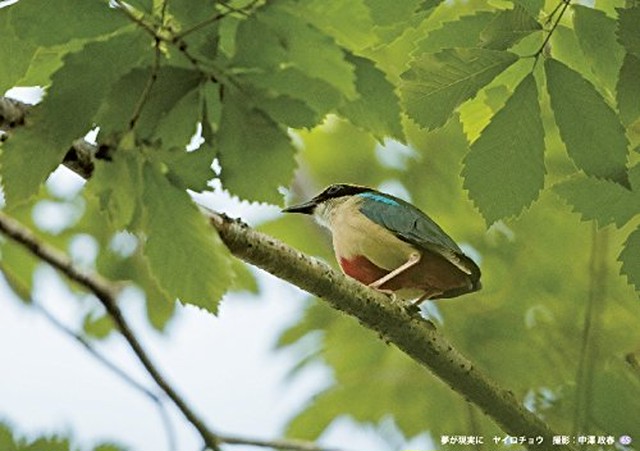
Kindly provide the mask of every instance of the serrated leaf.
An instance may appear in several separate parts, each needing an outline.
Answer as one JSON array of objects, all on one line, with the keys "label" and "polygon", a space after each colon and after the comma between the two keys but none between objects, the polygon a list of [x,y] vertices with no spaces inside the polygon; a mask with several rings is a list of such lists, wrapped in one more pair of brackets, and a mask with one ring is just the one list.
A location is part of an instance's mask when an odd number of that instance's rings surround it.
[{"label": "serrated leaf", "polygon": [[483,30],[480,35],[482,46],[490,49],[501,50],[505,50],[513,46],[525,37],[534,32],[542,29],[541,25],[529,13],[526,9],[516,3],[512,9],[501,11]]},{"label": "serrated leaf", "polygon": [[169,7],[169,13],[173,15],[181,24],[183,29],[205,21],[217,14],[216,8],[217,0],[202,0],[198,1],[186,0],[172,0],[168,3]]},{"label": "serrated leaf", "polygon": [[[387,27],[397,24],[405,23],[414,17],[419,6],[423,2],[420,0],[411,0],[400,2],[385,0],[365,0],[365,3],[376,26]],[[429,9],[433,8],[444,0],[431,0]]]},{"label": "serrated leaf", "polygon": [[480,37],[481,32],[486,28],[489,23],[497,17],[497,13],[485,11],[481,11],[471,15],[467,15],[461,16],[458,20],[445,22],[441,27],[429,32],[425,38],[418,41],[414,55],[419,56],[424,53],[434,53],[449,48],[479,47]]},{"label": "serrated leaf", "polygon": [[30,61],[38,48],[34,45],[17,37],[9,23],[9,8],[5,8],[4,10],[0,10],[0,34],[2,37],[2,45],[0,45],[0,61],[3,61],[0,65],[0,95],[10,88],[15,86],[17,81],[25,74],[29,66]]},{"label": "serrated leaf", "polygon": [[617,31],[618,41],[626,48],[627,52],[634,54],[636,57],[640,58],[640,33],[637,32],[640,30],[640,4],[637,4],[630,8],[618,8],[618,26]]},{"label": "serrated leaf", "polygon": [[40,185],[46,178],[60,163],[74,140],[82,136],[90,130],[93,122],[93,117],[103,101],[104,96],[114,81],[150,56],[149,38],[142,33],[134,32],[119,35],[108,40],[87,44],[81,51],[65,56],[64,65],[52,76],[52,85],[42,103],[34,113],[31,122],[12,137],[4,146],[0,159],[3,182],[7,204],[12,205],[25,200],[37,192]]},{"label": "serrated leaf", "polygon": [[26,303],[32,302],[31,296],[33,285],[33,278],[34,272],[39,262],[34,256],[21,246],[12,241],[5,241],[0,248],[0,269],[10,287],[19,298]]},{"label": "serrated leaf", "polygon": [[463,168],[464,186],[469,194],[489,225],[499,219],[518,214],[536,199],[544,185],[545,168],[544,163],[544,132],[538,100],[538,94],[534,77],[530,73],[518,86],[503,108],[498,111],[476,141],[472,144]]},{"label": "serrated leaf", "polygon": [[95,195],[100,201],[100,207],[106,214],[112,230],[122,230],[128,228],[131,224],[139,204],[143,188],[141,177],[141,161],[129,152],[122,150],[114,154],[110,162],[98,160],[94,163],[95,168],[91,178],[88,182],[86,188],[88,193]]},{"label": "serrated leaf", "polygon": [[573,5],[574,14],[573,19],[576,36],[584,54],[587,58],[595,74],[607,87],[612,93],[615,88],[623,56],[623,49],[617,42],[615,36],[616,22],[600,10],[579,5]]},{"label": "serrated leaf", "polygon": [[218,136],[219,148],[218,156],[222,170],[221,177],[222,185],[232,193],[242,198],[275,204],[282,204],[282,197],[277,190],[281,186],[287,186],[292,178],[295,167],[294,150],[286,131],[262,112],[258,110],[246,108],[240,96],[227,92],[224,99]]},{"label": "serrated leaf", "polygon": [[56,0],[55,4],[44,1],[32,1],[20,2],[10,7],[11,21],[16,33],[22,39],[43,46],[52,46],[66,43],[73,39],[87,39],[110,33],[120,28],[130,24],[125,15],[116,8],[110,7],[109,1],[99,0]]},{"label": "serrated leaf", "polygon": [[290,11],[302,17],[320,30],[336,39],[338,43],[352,50],[368,48],[374,45],[378,40],[374,30],[374,23],[368,8],[365,4],[365,0],[352,0],[348,2],[328,2],[324,0],[307,0],[303,2],[290,3],[282,5]]},{"label": "serrated leaf", "polygon": [[167,174],[168,179],[175,185],[184,189],[189,189],[196,192],[201,192],[210,189],[208,182],[215,178],[216,175],[211,166],[215,157],[215,152],[213,146],[202,146],[194,151],[187,151],[175,148],[168,150],[162,150],[158,152],[158,159],[167,165],[169,171]]},{"label": "serrated leaf", "polygon": [[615,222],[617,228],[623,226],[635,215],[640,213],[640,196],[637,192],[631,191],[614,182],[581,175],[578,175],[569,180],[555,185],[552,189],[572,206],[574,211],[579,212],[583,220],[596,220],[600,228]]},{"label": "serrated leaf", "polygon": [[457,107],[467,100],[475,96],[478,91],[516,61],[518,57],[514,53],[477,48],[446,49],[438,53],[423,55],[412,62],[409,70],[402,74],[401,95],[407,114],[422,127],[431,129],[443,126]]},{"label": "serrated leaf", "polygon": [[171,185],[159,169],[148,164],[143,168],[144,190],[144,204],[147,218],[145,230],[147,238],[144,248],[144,254],[148,260],[151,271],[161,287],[173,298],[178,298],[183,302],[203,308],[215,314],[221,297],[231,285],[233,276],[231,269],[229,252],[215,231],[207,222],[194,205],[186,192]]},{"label": "serrated leaf", "polygon": [[159,119],[155,134],[161,141],[163,147],[168,148],[176,148],[184,149],[196,133],[197,129],[197,124],[201,117],[202,97],[199,89],[192,89],[176,102],[171,109]]},{"label": "serrated leaf", "polygon": [[551,105],[560,134],[569,155],[578,167],[588,175],[607,179],[628,187],[629,183],[626,166],[628,141],[623,128],[618,117],[594,86],[576,72],[557,60],[548,59],[544,62]]},{"label": "serrated leaf", "polygon": [[622,264],[621,273],[627,277],[629,283],[635,287],[636,291],[640,291],[640,258],[637,257],[640,255],[640,227],[639,227],[629,235],[618,258],[618,259]]},{"label": "serrated leaf", "polygon": [[202,80],[202,75],[197,71],[170,66],[162,66],[156,71],[151,67],[142,68],[137,67],[116,81],[95,119],[101,128],[101,134],[106,135],[115,132],[120,132],[128,129],[151,77],[155,75],[155,81],[145,100],[135,125],[135,131],[138,138],[151,141],[164,137],[163,145],[169,147],[173,145],[185,146],[193,135],[201,113],[201,102],[197,88]]},{"label": "serrated leaf", "polygon": [[293,128],[310,128],[318,124],[329,112],[333,110],[342,102],[343,98],[339,91],[328,83],[317,78],[309,77],[297,68],[287,67],[281,69],[264,72],[241,74],[236,78],[244,84],[243,89],[247,95],[247,101],[268,114],[276,121]]},{"label": "serrated leaf", "polygon": [[511,0],[513,3],[518,5],[525,9],[533,18],[537,17],[541,10],[544,6],[545,0]]},{"label": "serrated leaf", "polygon": [[625,56],[620,72],[616,90],[617,94],[617,101],[620,118],[625,126],[633,123],[640,115],[640,58],[628,53]]},{"label": "serrated leaf", "polygon": [[380,141],[387,137],[392,137],[404,141],[404,136],[401,123],[399,101],[393,86],[387,79],[384,73],[376,67],[371,60],[351,55],[348,60],[356,67],[356,85],[359,95],[358,99],[354,100],[339,108],[339,113],[357,126],[369,131]]},{"label": "serrated leaf", "polygon": [[239,25],[236,40],[236,53],[233,60],[233,65],[248,68],[260,68],[266,73],[288,67],[295,68],[311,78],[317,78],[330,84],[346,97],[352,99],[356,97],[354,68],[346,61],[344,52],[333,40],[300,18],[288,12],[277,3],[271,3],[260,9]]}]

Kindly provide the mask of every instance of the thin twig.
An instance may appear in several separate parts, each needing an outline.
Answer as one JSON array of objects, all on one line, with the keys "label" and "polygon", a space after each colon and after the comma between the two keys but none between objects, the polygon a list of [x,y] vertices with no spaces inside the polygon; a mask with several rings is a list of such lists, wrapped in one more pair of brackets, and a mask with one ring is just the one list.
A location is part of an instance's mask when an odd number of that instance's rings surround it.
[{"label": "thin twig", "polygon": [[154,42],[155,53],[154,56],[154,60],[152,68],[144,88],[139,98],[136,106],[129,122],[129,128],[130,130],[134,129],[141,115],[143,109],[150,97],[151,92],[157,80],[160,63],[160,55],[161,57],[160,46],[161,40],[157,37]]},{"label": "thin twig", "polygon": [[0,231],[13,240],[21,244],[34,255],[59,270],[69,279],[76,282],[87,289],[95,295],[105,308],[137,357],[151,377],[196,429],[200,434],[205,444],[214,451],[220,451],[218,436],[208,429],[204,422],[187,404],[177,393],[152,362],[123,315],[117,304],[118,287],[98,274],[85,271],[76,267],[66,255],[38,239],[32,232],[4,213],[0,211]]},{"label": "thin twig", "polygon": [[552,14],[556,14],[555,13],[560,6],[562,8],[555,21],[537,52],[533,55],[537,63],[539,57],[543,52],[552,36],[554,32],[570,4],[572,0],[560,0],[560,2]]},{"label": "thin twig", "polygon": [[[51,246],[41,241],[28,229],[4,213],[0,211],[0,232],[22,245],[35,256],[62,272],[68,278],[76,282],[94,294],[100,301],[146,370],[155,382],[199,432],[207,449],[221,451],[220,444],[239,445],[247,445],[295,451],[339,451],[335,448],[324,448],[308,442],[293,440],[265,440],[227,435],[214,434],[168,383],[151,361],[117,305],[118,287],[100,275],[81,270],[75,266],[67,256]],[[147,395],[160,399],[155,394],[136,382],[115,366],[101,359],[113,371]],[[69,333],[87,348],[86,340],[69,330],[64,332]]]},{"label": "thin twig", "polygon": [[70,337],[80,344],[90,355],[114,374],[136,390],[148,397],[156,406],[167,435],[168,450],[175,451],[177,447],[175,431],[161,396],[155,393],[132,377],[122,369],[95,348],[90,341],[64,324],[53,314],[41,304],[33,300],[31,304],[49,323],[59,331]]}]

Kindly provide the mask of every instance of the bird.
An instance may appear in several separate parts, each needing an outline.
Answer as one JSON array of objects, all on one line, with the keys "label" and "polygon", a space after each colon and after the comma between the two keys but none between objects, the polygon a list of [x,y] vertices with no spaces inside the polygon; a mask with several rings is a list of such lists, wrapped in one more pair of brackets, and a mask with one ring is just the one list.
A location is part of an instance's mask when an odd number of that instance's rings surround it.
[{"label": "bird", "polygon": [[282,212],[312,215],[318,223],[330,230],[336,258],[343,272],[348,276],[370,287],[396,297],[412,300],[411,306],[416,307],[426,300],[458,297],[481,289],[481,272],[476,263],[464,253],[451,237],[426,214],[412,204],[394,196],[365,186],[336,182],[308,201],[284,208]]}]

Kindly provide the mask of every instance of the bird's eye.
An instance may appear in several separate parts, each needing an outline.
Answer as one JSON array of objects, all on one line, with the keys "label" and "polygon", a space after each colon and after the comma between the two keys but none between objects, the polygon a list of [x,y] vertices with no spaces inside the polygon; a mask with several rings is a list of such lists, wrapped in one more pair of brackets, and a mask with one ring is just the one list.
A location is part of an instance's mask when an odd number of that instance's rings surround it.
[{"label": "bird's eye", "polygon": [[338,193],[340,191],[340,187],[336,185],[329,187],[328,191],[327,189],[327,194],[329,195],[333,195]]}]

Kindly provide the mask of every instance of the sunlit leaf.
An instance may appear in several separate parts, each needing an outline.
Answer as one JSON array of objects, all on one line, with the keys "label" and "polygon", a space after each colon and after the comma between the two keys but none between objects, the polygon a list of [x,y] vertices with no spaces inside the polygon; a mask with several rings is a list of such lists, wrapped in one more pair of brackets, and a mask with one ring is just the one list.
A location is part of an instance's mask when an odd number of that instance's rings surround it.
[{"label": "sunlit leaf", "polygon": [[536,199],[544,185],[545,168],[544,163],[544,133],[540,110],[536,85],[533,75],[528,75],[518,86],[503,108],[498,111],[476,141],[472,144],[463,169],[464,187],[469,190],[469,195],[484,216],[488,224],[505,217],[516,215]]},{"label": "sunlit leaf", "polygon": [[[91,129],[93,118],[113,82],[151,55],[148,37],[140,32],[121,34],[108,40],[88,44],[81,51],[66,56],[63,65],[52,78],[52,85],[42,103],[35,112],[30,123],[5,144],[0,159],[6,199],[9,205],[26,200],[36,192],[49,173],[59,165],[74,140],[82,136]],[[29,161],[28,166],[23,163]]]},{"label": "sunlit leaf", "polygon": [[640,255],[640,227],[639,227],[629,235],[619,256],[618,260],[622,262],[621,273],[627,277],[629,283],[635,287],[636,291],[640,291],[640,258],[637,257]]},{"label": "sunlit leaf", "polygon": [[[256,68],[260,72],[278,71],[282,68],[291,67],[300,71],[309,77],[319,79],[330,84],[346,97],[352,99],[356,97],[354,68],[345,60],[345,53],[327,36],[314,27],[287,11],[277,3],[272,3],[253,14],[238,27],[235,56],[232,64],[249,69]],[[308,49],[315,49],[311,53]]]},{"label": "sunlit leaf", "polygon": [[392,137],[403,141],[403,133],[400,118],[400,112],[399,101],[392,84],[388,81],[383,72],[376,68],[373,62],[367,59],[351,55],[348,60],[356,66],[356,85],[359,95],[358,99],[347,103],[339,109],[340,114],[349,119],[352,123],[369,131],[380,140],[385,137]]},{"label": "sunlit leaf", "polygon": [[640,115],[640,75],[640,58],[630,54],[626,54],[620,71],[617,89],[617,100],[619,113],[623,124],[627,125],[635,121]]},{"label": "sunlit leaf", "polygon": [[617,9],[618,15],[618,27],[617,32],[619,42],[626,48],[627,52],[634,54],[636,57],[640,58],[640,35],[638,31],[640,28],[640,5],[636,4],[635,6],[628,8],[621,8]]},{"label": "sunlit leaf", "polygon": [[65,43],[73,39],[86,39],[109,33],[130,23],[124,14],[116,8],[111,8],[108,1],[94,0],[56,0],[55,5],[51,3],[34,1],[19,2],[10,7],[11,21],[17,35],[22,39],[38,45],[49,46]]},{"label": "sunlit leaf", "polygon": [[483,47],[498,50],[503,50],[508,49],[533,32],[541,30],[541,25],[530,14],[525,8],[515,3],[514,8],[500,12],[483,30],[480,36]]},{"label": "sunlit leaf", "polygon": [[487,11],[480,11],[470,15],[464,15],[454,21],[450,21],[443,23],[441,27],[429,32],[427,36],[421,40],[417,42],[414,54],[417,58],[423,53],[434,53],[446,48],[471,47],[479,47],[481,32],[499,15],[495,13]]},{"label": "sunlit leaf", "polygon": [[23,40],[16,36],[9,22],[10,16],[9,12],[0,10],[0,32],[2,35],[2,45],[0,45],[0,61],[3,61],[0,65],[0,94],[4,92],[15,85],[18,80],[25,74],[30,64],[31,59],[37,50],[36,46],[27,41]]},{"label": "sunlit leaf", "polygon": [[629,185],[626,167],[628,142],[619,118],[594,87],[578,73],[556,60],[548,58],[545,62],[548,90],[554,115],[563,141],[571,158],[586,174],[614,181],[625,186]]},{"label": "sunlit leaf", "polygon": [[603,227],[611,223],[615,223],[617,227],[623,226],[634,216],[640,213],[640,195],[623,187],[619,184],[606,180],[581,175],[577,175],[571,179],[554,186],[554,190],[572,206],[574,211],[579,212],[583,220],[596,220],[599,226]]},{"label": "sunlit leaf", "polygon": [[424,55],[411,62],[411,68],[402,75],[403,81],[401,89],[403,103],[409,116],[423,127],[430,129],[442,126],[460,104],[473,97],[476,93],[517,60],[517,56],[512,53],[477,48],[476,49],[446,49],[438,53]]},{"label": "sunlit leaf", "polygon": [[219,158],[222,169],[221,179],[224,187],[234,194],[246,199],[281,204],[282,198],[278,191],[279,186],[287,186],[292,178],[295,167],[294,150],[286,131],[262,112],[258,110],[246,108],[242,103],[242,98],[227,91],[224,101],[218,138],[219,142]]},{"label": "sunlit leaf", "polygon": [[144,253],[148,259],[151,271],[161,287],[172,297],[207,310],[216,314],[220,299],[232,283],[232,274],[228,249],[222,243],[214,229],[208,225],[204,217],[195,207],[186,192],[171,185],[158,169],[148,164],[143,168],[144,186],[144,204],[146,211],[146,229],[147,240],[144,246]]},{"label": "sunlit leaf", "polygon": [[573,18],[576,36],[583,51],[595,73],[612,92],[615,87],[623,56],[623,48],[617,43],[615,35],[616,22],[600,10],[580,5],[573,5],[574,14]]}]

